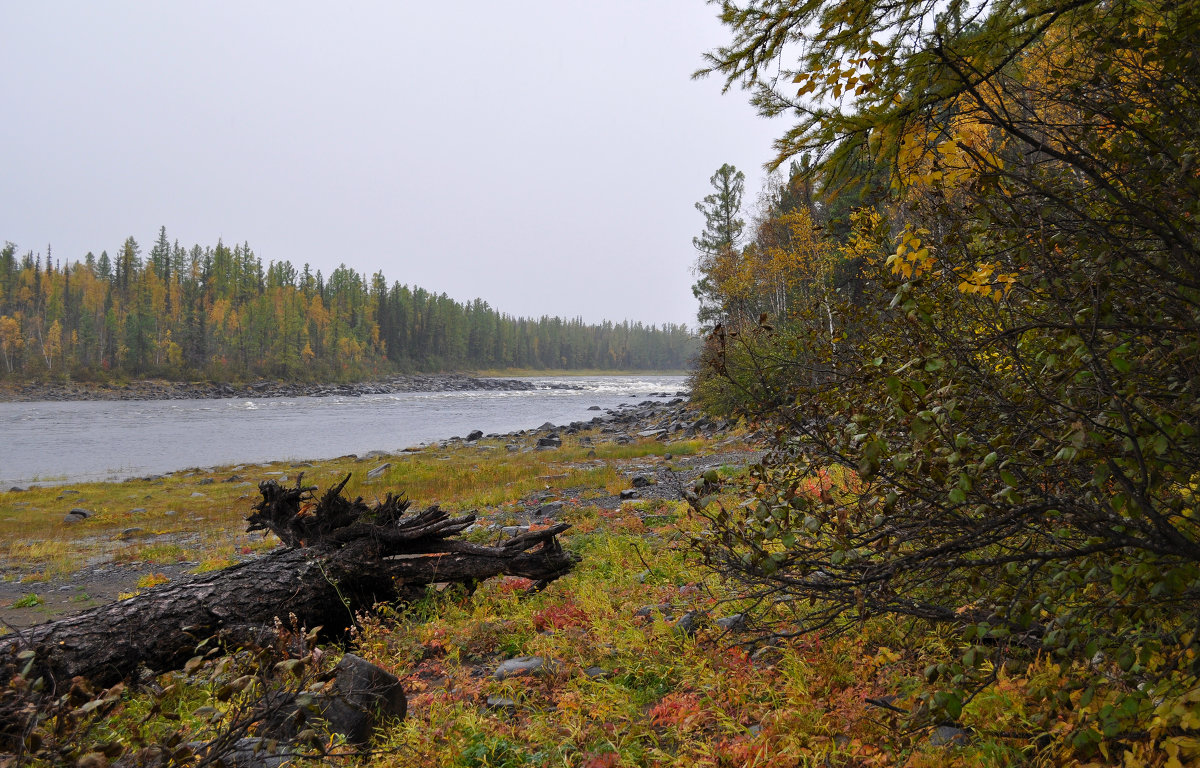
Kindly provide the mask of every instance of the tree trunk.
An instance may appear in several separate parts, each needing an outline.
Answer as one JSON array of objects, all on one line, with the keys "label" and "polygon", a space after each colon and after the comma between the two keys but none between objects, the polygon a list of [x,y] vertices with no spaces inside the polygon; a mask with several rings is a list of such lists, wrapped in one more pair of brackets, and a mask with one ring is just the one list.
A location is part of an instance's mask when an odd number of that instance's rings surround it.
[{"label": "tree trunk", "polygon": [[568,523],[520,535],[492,548],[450,538],[474,523],[474,514],[452,518],[435,506],[419,514],[404,516],[409,502],[391,495],[372,509],[359,499],[351,502],[339,496],[345,480],[313,506],[310,488],[301,488],[299,478],[294,488],[282,488],[271,480],[259,485],[264,498],[249,519],[251,530],[272,529],[290,546],[253,561],[177,583],[159,586],[129,599],[35,627],[0,640],[0,657],[10,673],[33,661],[28,680],[41,676],[52,691],[80,675],[103,687],[129,677],[143,666],[155,673],[177,668],[194,655],[201,640],[222,635],[235,643],[279,619],[335,631],[351,626],[356,612],[368,610],[375,604],[420,596],[427,584],[446,582],[473,583],[499,574],[522,576],[544,584],[570,571],[578,557],[562,549],[555,536],[569,527]]}]

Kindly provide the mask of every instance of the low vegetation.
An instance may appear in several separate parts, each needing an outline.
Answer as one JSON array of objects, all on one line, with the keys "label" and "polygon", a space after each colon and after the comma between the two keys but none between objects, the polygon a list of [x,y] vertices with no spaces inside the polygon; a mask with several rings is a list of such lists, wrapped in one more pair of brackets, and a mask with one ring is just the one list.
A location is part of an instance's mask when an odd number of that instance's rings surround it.
[{"label": "low vegetation", "polygon": [[[500,443],[450,446],[388,457],[393,467],[368,482],[364,471],[379,464],[342,460],[302,468],[316,478],[336,478],[345,468],[355,469],[355,495],[410,482],[417,495],[458,510],[481,506],[485,524],[519,523],[529,500],[564,499],[558,521],[572,523],[562,542],[583,557],[574,571],[532,596],[524,579],[486,581],[473,592],[432,589],[423,600],[361,617],[346,648],[399,676],[409,697],[408,718],[382,731],[364,761],[372,765],[541,766],[1007,765],[1020,761],[1058,764],[1080,758],[1072,738],[1087,726],[1078,714],[1046,703],[1045,691],[1063,689],[1071,679],[1072,665],[1045,654],[1018,668],[997,664],[992,686],[962,705],[951,730],[912,726],[910,715],[941,688],[927,671],[961,646],[956,632],[886,616],[862,617],[841,634],[778,632],[780,621],[793,625],[813,609],[788,599],[746,599],[739,582],[706,565],[695,547],[715,530],[687,501],[653,497],[616,503],[598,484],[629,487],[628,475],[650,464],[667,466],[712,455],[695,487],[712,508],[737,505],[748,470],[721,458],[742,444],[699,440],[582,446],[570,438],[560,451],[509,454]],[[178,751],[179,745],[216,740],[244,725],[250,702],[228,683],[256,679],[251,694],[309,684],[338,658],[339,649],[327,646],[317,659],[307,652],[298,677],[280,679],[258,656],[211,654],[205,646],[187,673],[171,673],[152,686],[80,693],[72,711],[92,701],[89,717],[71,715],[81,735],[69,748],[50,730],[41,733],[63,759],[174,744],[177,765],[194,761],[194,750]],[[226,486],[227,502],[215,482],[205,498],[196,547],[187,556],[243,558],[242,519],[249,509],[244,490]],[[102,508],[135,495],[175,494],[160,503],[183,507],[200,474],[118,484],[77,486]],[[99,515],[58,529],[59,540],[86,558],[103,530],[116,531]],[[355,751],[317,728],[309,736],[305,752],[354,760]],[[1127,753],[1148,764],[1162,763],[1163,753],[1149,733],[1125,739]],[[545,664],[533,674],[497,679],[499,664],[516,657],[539,657]],[[810,486],[809,494],[845,494],[854,480],[849,474]],[[143,590],[165,578],[156,566],[140,576]],[[294,468],[256,467],[261,472],[291,472]],[[452,479],[465,474],[476,478],[467,485]],[[1182,715],[1163,710],[1163,723]],[[1069,692],[1081,709],[1080,691]]]}]

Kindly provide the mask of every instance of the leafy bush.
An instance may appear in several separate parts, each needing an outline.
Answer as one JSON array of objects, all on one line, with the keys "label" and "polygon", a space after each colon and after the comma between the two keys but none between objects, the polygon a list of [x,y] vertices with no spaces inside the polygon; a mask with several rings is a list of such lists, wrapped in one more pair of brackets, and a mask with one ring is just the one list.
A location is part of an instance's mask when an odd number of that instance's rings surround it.
[{"label": "leafy bush", "polygon": [[[776,81],[758,81],[757,68],[810,23],[820,32],[805,47],[800,92],[835,98],[857,88],[856,110],[819,109],[780,144],[785,152],[832,149],[821,169],[828,190],[854,153],[880,153],[893,164],[895,253],[884,263],[866,259],[855,303],[842,299],[836,328],[802,319],[769,344],[746,332],[706,358],[708,390],[747,393],[742,409],[779,425],[779,443],[742,488],[745,506],[694,503],[712,522],[713,534],[699,541],[712,565],[739,577],[783,631],[841,630],[872,614],[892,614],[957,629],[958,646],[927,667],[926,678],[942,688],[927,694],[918,718],[955,720],[980,691],[1046,657],[1061,665],[1062,677],[1032,691],[1046,706],[1032,721],[1031,737],[1065,711],[1074,711],[1073,747],[1087,753],[1140,732],[1175,752],[1191,749],[1177,739],[1200,724],[1185,714],[1200,681],[1200,365],[1200,244],[1196,219],[1200,188],[1193,157],[1200,144],[1200,20],[1196,4],[1055,3],[990,6],[968,25],[956,3],[937,16],[927,4],[860,2],[854,20],[843,3],[724,15],[735,31],[735,44],[712,55],[713,70],[756,86],[759,105],[771,105]],[[897,33],[895,49],[877,43],[882,29]]]}]

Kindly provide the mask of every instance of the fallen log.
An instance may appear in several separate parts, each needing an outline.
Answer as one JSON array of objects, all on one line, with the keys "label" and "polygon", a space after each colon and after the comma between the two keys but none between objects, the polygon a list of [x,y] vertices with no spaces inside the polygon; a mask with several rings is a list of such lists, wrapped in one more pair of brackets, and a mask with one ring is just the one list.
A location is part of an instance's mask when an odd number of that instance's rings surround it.
[{"label": "fallen log", "polygon": [[391,494],[374,506],[340,496],[349,476],[317,500],[299,477],[294,487],[282,487],[272,480],[259,484],[262,499],[248,518],[249,530],[267,530],[277,534],[287,547],[254,560],[180,582],[158,586],[132,598],[24,630],[0,640],[0,662],[9,674],[29,666],[25,679],[42,678],[50,691],[67,686],[76,675],[103,687],[131,677],[143,667],[155,673],[182,667],[203,639],[224,635],[235,643],[279,618],[335,630],[352,626],[355,614],[382,602],[393,602],[421,595],[429,584],[448,582],[469,584],[497,575],[516,575],[544,584],[568,572],[579,558],[561,548],[556,536],[571,526],[563,524],[519,535],[493,547],[454,539],[475,521],[474,513],[453,518],[436,506],[408,515],[409,501]]}]

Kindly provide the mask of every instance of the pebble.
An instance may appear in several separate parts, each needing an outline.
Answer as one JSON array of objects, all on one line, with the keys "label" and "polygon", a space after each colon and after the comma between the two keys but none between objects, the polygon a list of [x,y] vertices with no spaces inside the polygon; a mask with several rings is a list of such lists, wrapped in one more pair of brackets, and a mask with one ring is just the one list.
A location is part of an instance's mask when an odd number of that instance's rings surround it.
[{"label": "pebble", "polygon": [[487,700],[486,705],[488,709],[499,710],[505,711],[509,713],[515,712],[517,707],[516,702],[509,698],[496,695],[490,695]]},{"label": "pebble", "polygon": [[391,468],[392,464],[389,462],[378,466],[368,471],[367,476],[368,479],[374,479],[383,475],[387,470]]},{"label": "pebble", "polygon": [[553,672],[555,665],[553,663],[547,664],[546,660],[538,656],[522,656],[506,660],[499,665],[492,676],[499,680],[538,673],[546,674]]},{"label": "pebble", "polygon": [[952,726],[943,725],[937,727],[930,736],[929,741],[934,746],[961,746],[969,743],[969,736],[967,732],[963,730]]}]

